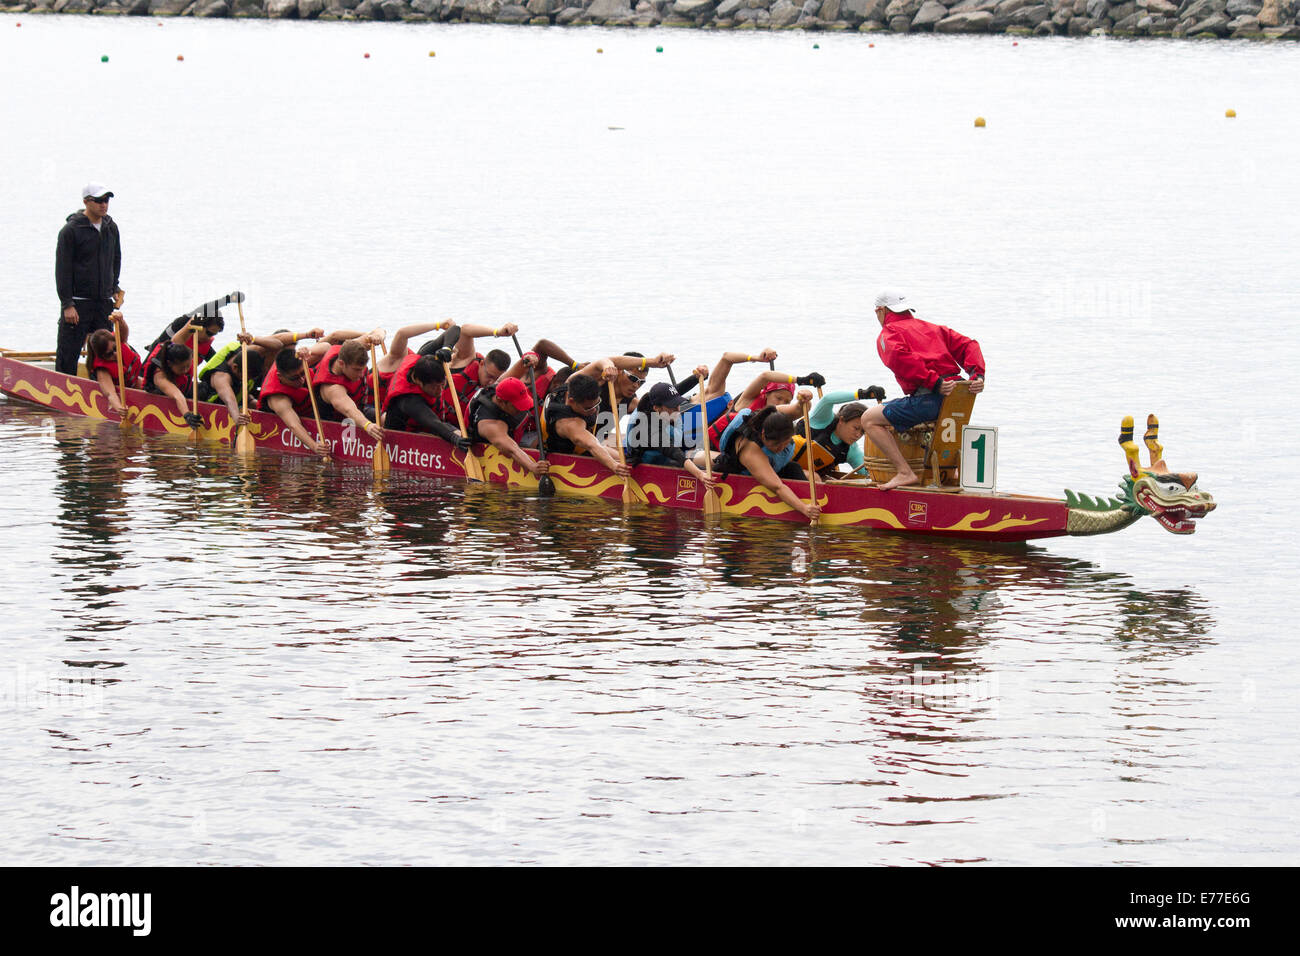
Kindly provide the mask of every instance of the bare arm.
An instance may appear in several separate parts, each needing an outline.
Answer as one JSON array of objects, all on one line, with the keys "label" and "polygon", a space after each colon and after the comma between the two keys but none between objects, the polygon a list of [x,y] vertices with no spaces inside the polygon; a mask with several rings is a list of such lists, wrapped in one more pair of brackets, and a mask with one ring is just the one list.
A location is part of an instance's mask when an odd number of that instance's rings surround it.
[{"label": "bare arm", "polygon": [[382,440],[383,436],[383,431],[381,427],[364,416],[352,398],[342,386],[334,383],[329,383],[320,387],[320,397],[331,405],[342,416],[351,421],[359,428],[364,431],[377,441]]},{"label": "bare arm", "polygon": [[795,377],[788,373],[769,370],[760,373],[733,402],[733,407],[737,409],[746,408],[756,400],[763,387],[772,383],[790,384],[793,390]]},{"label": "bare arm", "polygon": [[98,369],[96,373],[96,381],[106,396],[111,409],[120,414],[125,411],[120,400],[117,387],[109,373],[103,369]]},{"label": "bare arm", "polygon": [[550,463],[536,461],[529,455],[513,440],[505,423],[497,420],[484,420],[478,424],[478,434],[498,449],[512,458],[534,476],[547,473]]},{"label": "bare arm", "polygon": [[185,396],[174,382],[165,375],[161,369],[155,369],[151,372],[154,385],[161,393],[169,396],[175,401],[181,415],[186,415],[190,410]]},{"label": "bare arm", "polygon": [[494,328],[479,324],[468,323],[461,326],[460,338],[457,342],[451,364],[454,368],[458,368],[464,364],[473,360],[475,353],[475,337],[509,337],[517,333],[519,327],[513,323],[507,323],[500,327]]},{"label": "bare arm", "polygon": [[758,483],[774,493],[787,505],[811,520],[820,514],[820,510],[817,506],[801,500],[780,478],[772,468],[769,459],[753,441],[747,441],[739,454],[740,462]]},{"label": "bare arm", "polygon": [[329,458],[328,446],[319,441],[307,432],[288,395],[278,394],[272,396],[267,400],[270,407],[304,446],[325,459]]},{"label": "bare arm", "polygon": [[[396,331],[389,345],[388,354],[380,364],[383,371],[395,370],[409,353],[408,340],[428,332],[445,330],[453,324],[450,318],[436,322],[430,323],[419,323],[402,327]],[[392,362],[391,369],[384,367],[384,362]]]},{"label": "bare arm", "polygon": [[767,362],[774,361],[777,356],[776,350],[766,348],[756,354],[750,354],[738,352],[725,352],[708,378],[708,383],[703,393],[706,401],[725,392],[727,376],[734,365],[749,362]]},{"label": "bare arm", "polygon": [[579,447],[584,449],[611,471],[625,478],[632,470],[617,460],[611,452],[597,440],[595,436],[586,430],[582,421],[576,418],[563,418],[554,426],[557,433]]}]

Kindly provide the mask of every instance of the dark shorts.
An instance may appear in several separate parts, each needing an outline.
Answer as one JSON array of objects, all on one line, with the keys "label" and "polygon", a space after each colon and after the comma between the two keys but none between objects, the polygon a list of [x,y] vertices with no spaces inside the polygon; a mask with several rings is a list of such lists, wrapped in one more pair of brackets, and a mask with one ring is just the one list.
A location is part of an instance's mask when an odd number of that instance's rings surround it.
[{"label": "dark shorts", "polygon": [[923,395],[915,394],[887,402],[883,407],[883,413],[895,430],[900,432],[919,424],[937,420],[943,401],[943,395],[936,393],[928,393]]}]

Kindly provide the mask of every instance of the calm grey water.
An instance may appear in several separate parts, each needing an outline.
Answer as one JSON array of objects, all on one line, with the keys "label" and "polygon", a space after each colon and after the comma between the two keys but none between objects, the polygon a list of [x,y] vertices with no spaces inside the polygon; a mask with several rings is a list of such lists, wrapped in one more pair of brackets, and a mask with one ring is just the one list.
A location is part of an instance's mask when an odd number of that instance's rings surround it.
[{"label": "calm grey water", "polygon": [[1110,492],[1124,467],[1115,439],[1120,417],[1159,412],[1169,464],[1198,472],[1221,506],[1187,539],[1146,522],[1115,536],[1006,549],[657,512],[525,496],[397,473],[377,488],[369,471],[266,456],[245,469],[225,453],[0,402],[2,620],[0,861],[48,864],[687,863],[1294,864],[1297,683],[1294,484],[1300,444],[1280,398],[1297,353],[1294,81],[1300,48],[1284,45],[693,33],[0,16],[0,96],[6,133],[0,195],[0,345],[53,347],[53,237],[87,179],[107,181],[123,236],[128,317],[143,336],[186,307],[240,287],[251,327],[397,325],[431,316],[522,325],[522,339],[550,335],[579,355],[667,349],[692,366],[729,349],[778,348],[783,367],[824,372],[835,386],[895,385],[874,356],[870,297],[892,284],[982,343],[991,370],[976,420],[1001,426],[1000,488],[1031,493]]}]

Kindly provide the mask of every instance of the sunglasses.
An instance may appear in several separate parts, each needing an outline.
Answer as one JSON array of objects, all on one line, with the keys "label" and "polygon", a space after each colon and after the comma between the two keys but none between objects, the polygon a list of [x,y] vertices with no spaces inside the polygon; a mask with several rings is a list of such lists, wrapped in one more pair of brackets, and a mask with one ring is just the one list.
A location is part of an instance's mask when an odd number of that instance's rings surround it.
[{"label": "sunglasses", "polygon": [[638,386],[644,383],[645,379],[630,372],[625,371],[624,374],[631,382]]},{"label": "sunglasses", "polygon": [[91,201],[100,204],[107,204],[111,197],[105,196],[100,198],[92,197],[88,197]]},{"label": "sunglasses", "polygon": [[579,403],[575,401],[576,406],[586,412],[590,412],[593,411],[599,407],[601,402],[600,398],[598,398],[589,403]]}]

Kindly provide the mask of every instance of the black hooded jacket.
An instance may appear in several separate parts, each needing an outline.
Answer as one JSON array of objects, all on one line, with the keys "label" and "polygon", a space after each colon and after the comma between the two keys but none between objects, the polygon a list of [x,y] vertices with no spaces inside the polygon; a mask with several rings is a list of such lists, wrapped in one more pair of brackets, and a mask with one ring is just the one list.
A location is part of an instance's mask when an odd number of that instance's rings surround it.
[{"label": "black hooded jacket", "polygon": [[58,236],[56,258],[56,286],[62,309],[72,305],[74,297],[105,301],[111,299],[117,290],[121,264],[120,238],[117,226],[110,216],[104,215],[98,231],[82,210],[69,215]]}]

